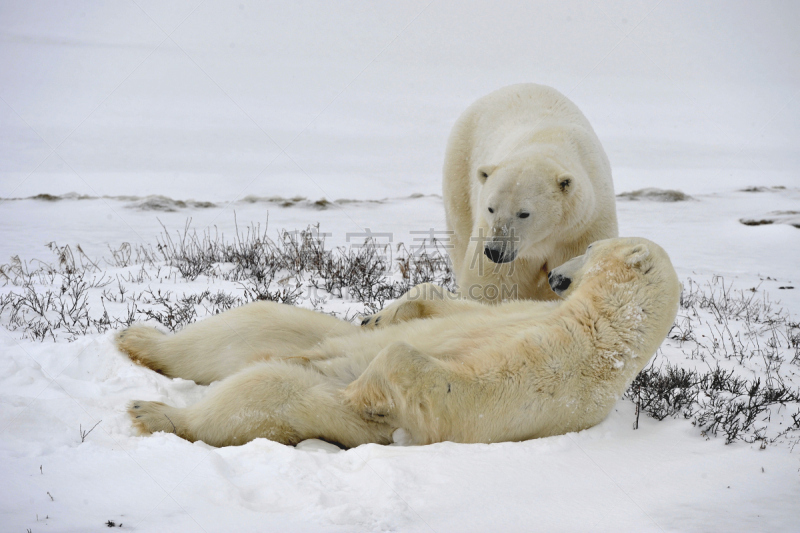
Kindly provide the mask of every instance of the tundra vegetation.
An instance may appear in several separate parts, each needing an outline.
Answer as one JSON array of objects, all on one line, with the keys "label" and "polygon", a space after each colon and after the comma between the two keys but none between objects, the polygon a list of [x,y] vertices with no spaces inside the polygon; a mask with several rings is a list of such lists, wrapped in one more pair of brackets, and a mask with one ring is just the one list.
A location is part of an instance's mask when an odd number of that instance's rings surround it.
[{"label": "tundra vegetation", "polygon": [[[454,290],[454,277],[444,245],[434,240],[412,248],[402,245],[383,245],[369,239],[348,248],[330,248],[316,225],[299,231],[280,230],[271,238],[267,226],[251,225],[228,237],[213,229],[197,232],[188,220],[182,231],[170,232],[165,228],[154,244],[121,243],[102,258],[90,258],[80,247],[48,243],[46,259],[25,261],[16,256],[0,267],[0,325],[23,338],[41,342],[72,341],[84,335],[101,334],[145,320],[172,332],[200,319],[252,301],[267,300],[306,307],[351,320],[376,312],[417,284],[429,282]],[[641,412],[656,419],[681,418],[691,421],[701,436],[766,445],[781,442],[794,446],[800,439],[800,387],[794,377],[800,368],[800,322],[757,287],[739,288],[714,275],[705,281],[685,280],[678,316],[662,348],[631,385],[624,397],[636,405],[636,419],[631,422],[637,428]]]}]

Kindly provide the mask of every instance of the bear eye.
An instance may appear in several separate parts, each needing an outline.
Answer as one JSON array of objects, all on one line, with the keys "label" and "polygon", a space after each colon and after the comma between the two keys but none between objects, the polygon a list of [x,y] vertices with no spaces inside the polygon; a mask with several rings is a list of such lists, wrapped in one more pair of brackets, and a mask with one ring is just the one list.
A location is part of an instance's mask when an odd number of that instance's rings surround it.
[{"label": "bear eye", "polygon": [[518,215],[519,218],[528,218],[530,215],[530,213],[524,212],[520,213]]},{"label": "bear eye", "polygon": [[559,186],[562,192],[566,191],[567,189],[571,184],[571,179],[567,178],[560,181]]},{"label": "bear eye", "polygon": [[494,213],[494,209],[490,207],[489,206],[488,210],[490,213]]}]

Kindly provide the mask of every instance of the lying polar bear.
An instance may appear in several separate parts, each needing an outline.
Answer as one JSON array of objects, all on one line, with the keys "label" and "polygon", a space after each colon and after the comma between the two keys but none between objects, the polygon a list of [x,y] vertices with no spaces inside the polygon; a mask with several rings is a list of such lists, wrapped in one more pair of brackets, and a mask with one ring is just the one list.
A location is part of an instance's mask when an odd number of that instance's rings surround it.
[{"label": "lying polar bear", "polygon": [[260,437],[291,445],[313,437],[351,447],[366,443],[390,443],[395,429],[404,428],[413,443],[515,441],[582,430],[602,421],[666,336],[676,315],[681,287],[667,254],[658,245],[641,238],[619,238],[595,242],[585,253],[550,272],[551,288],[565,299],[558,302],[517,301],[490,307],[476,302],[442,300],[438,318],[415,320],[368,330],[324,314],[270,302],[253,303],[194,324],[171,336],[140,324],[119,333],[117,346],[135,361],[168,376],[190,379],[202,384],[224,380],[201,401],[187,408],[175,408],[159,402],[133,401],[127,410],[140,433],[171,432],[191,441],[201,440],[215,446],[242,444]]}]

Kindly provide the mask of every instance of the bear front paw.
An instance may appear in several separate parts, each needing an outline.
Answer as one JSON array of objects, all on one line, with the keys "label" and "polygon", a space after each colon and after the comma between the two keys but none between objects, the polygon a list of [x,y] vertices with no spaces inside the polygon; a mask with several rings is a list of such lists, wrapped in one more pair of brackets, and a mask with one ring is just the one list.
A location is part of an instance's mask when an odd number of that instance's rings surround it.
[{"label": "bear front paw", "polygon": [[372,315],[368,315],[363,318],[361,322],[361,326],[370,329],[374,329],[380,327],[381,323],[383,323],[383,327],[387,325],[387,321],[384,318],[384,312],[380,312]]},{"label": "bear front paw", "polygon": [[363,419],[378,422],[389,423],[392,418],[394,407],[394,403],[385,390],[376,383],[366,380],[360,379],[348,386],[344,391],[346,403],[360,415]]},{"label": "bear front paw", "polygon": [[394,302],[379,312],[365,317],[360,324],[364,327],[375,328],[386,327],[416,319],[423,318],[427,316],[424,302],[401,299]]}]

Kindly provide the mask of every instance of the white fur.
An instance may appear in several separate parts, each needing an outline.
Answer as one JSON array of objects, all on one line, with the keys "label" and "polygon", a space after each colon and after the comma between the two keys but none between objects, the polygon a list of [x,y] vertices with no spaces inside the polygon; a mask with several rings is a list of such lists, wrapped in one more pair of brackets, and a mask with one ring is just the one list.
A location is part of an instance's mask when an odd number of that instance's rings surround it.
[{"label": "white fur", "polygon": [[[450,254],[462,297],[496,303],[504,299],[555,299],[547,283],[547,272],[582,252],[593,241],[618,236],[611,168],[600,142],[586,118],[572,102],[553,88],[532,84],[506,86],[479,99],[464,112],[453,127],[447,147],[444,169],[443,192],[448,228],[453,232]],[[512,237],[516,260],[503,264],[494,263],[483,255],[486,239],[508,242]],[[569,180],[569,185],[562,191],[563,180]],[[519,213],[529,213],[528,218],[520,218]]]},{"label": "white fur", "polygon": [[132,401],[128,411],[140,432],[166,431],[218,446],[240,444],[261,436],[291,445],[312,437],[351,447],[367,442],[388,443],[398,428],[413,443],[451,442],[491,442],[529,439],[585,429],[601,421],[665,338],[677,312],[680,284],[665,251],[645,239],[613,239],[595,243],[589,252],[554,270],[557,275],[572,280],[562,302],[517,301],[491,307],[461,300],[433,319],[410,321],[376,329],[361,328],[319,313],[268,302],[254,303],[210,318],[168,337],[140,324],[120,333],[117,345],[133,359],[170,376],[206,381],[224,379],[200,402],[182,410],[156,402]]}]

